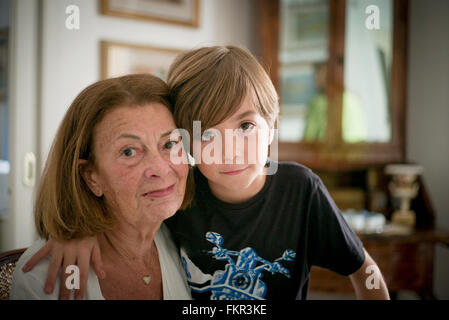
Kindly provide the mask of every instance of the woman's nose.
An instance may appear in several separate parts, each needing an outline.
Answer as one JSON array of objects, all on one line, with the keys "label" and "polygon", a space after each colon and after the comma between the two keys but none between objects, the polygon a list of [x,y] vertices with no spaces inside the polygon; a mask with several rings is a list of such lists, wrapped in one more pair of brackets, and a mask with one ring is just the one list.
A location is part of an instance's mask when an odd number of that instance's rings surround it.
[{"label": "woman's nose", "polygon": [[166,176],[171,170],[171,168],[169,162],[161,156],[159,155],[152,155],[154,156],[149,156],[145,164],[144,176],[147,178],[158,178]]}]

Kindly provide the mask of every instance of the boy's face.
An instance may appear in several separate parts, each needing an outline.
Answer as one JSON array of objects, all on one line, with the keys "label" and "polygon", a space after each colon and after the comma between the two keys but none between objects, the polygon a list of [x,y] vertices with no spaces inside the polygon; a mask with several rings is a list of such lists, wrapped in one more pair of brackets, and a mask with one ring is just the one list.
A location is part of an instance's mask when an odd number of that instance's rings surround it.
[{"label": "boy's face", "polygon": [[234,114],[219,124],[204,131],[201,140],[201,164],[195,159],[199,170],[207,179],[212,192],[219,198],[228,202],[242,202],[254,196],[263,186],[265,182],[264,170],[268,155],[268,148],[272,138],[272,131],[266,120],[256,110],[247,96]]}]

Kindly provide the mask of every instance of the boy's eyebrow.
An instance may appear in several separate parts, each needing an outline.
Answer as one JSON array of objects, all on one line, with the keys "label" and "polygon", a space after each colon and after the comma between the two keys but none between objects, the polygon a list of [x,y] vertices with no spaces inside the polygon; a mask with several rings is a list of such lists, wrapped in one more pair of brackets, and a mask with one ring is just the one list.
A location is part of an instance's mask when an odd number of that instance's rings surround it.
[{"label": "boy's eyebrow", "polygon": [[244,112],[233,117],[235,120],[239,120],[248,116],[252,115],[257,114],[256,111],[252,110],[251,110]]}]

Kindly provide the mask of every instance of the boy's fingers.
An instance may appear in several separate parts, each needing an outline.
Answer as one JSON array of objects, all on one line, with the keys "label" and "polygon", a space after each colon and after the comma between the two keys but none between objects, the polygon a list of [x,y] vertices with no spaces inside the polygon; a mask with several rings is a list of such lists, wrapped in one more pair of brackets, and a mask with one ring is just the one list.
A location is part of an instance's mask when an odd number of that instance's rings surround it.
[{"label": "boy's fingers", "polygon": [[45,293],[50,294],[52,293],[55,285],[58,271],[61,266],[62,260],[62,254],[56,253],[51,259],[50,265],[48,271],[44,289]]},{"label": "boy's fingers", "polygon": [[91,262],[93,266],[94,270],[96,274],[100,279],[104,279],[106,276],[106,274],[103,267],[103,263],[102,261],[100,248],[98,246],[94,246],[93,249],[92,253]]},{"label": "boy's fingers", "polygon": [[79,267],[79,287],[80,288],[75,291],[75,299],[78,300],[82,300],[86,289],[90,265],[89,264],[90,256],[88,255],[79,255],[77,263]]},{"label": "boy's fingers", "polygon": [[35,253],[26,263],[22,268],[22,271],[25,272],[31,271],[38,262],[43,259],[49,255],[50,249],[48,245],[45,245]]},{"label": "boy's fingers", "polygon": [[67,279],[72,273],[70,270],[68,274],[67,272],[67,267],[71,265],[74,265],[76,261],[76,258],[74,254],[69,254],[65,255],[64,258],[60,278],[60,283],[59,300],[66,300],[70,299],[70,295],[71,289],[68,288],[66,283]]}]

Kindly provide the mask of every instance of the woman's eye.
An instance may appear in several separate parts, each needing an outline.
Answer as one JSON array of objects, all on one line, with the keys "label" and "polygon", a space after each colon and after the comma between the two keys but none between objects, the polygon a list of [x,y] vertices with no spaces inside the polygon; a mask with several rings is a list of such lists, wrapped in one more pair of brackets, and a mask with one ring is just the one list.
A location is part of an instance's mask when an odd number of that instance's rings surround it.
[{"label": "woman's eye", "polygon": [[179,143],[179,141],[169,141],[165,143],[164,146],[165,149],[172,149],[175,145]]},{"label": "woman's eye", "polygon": [[207,142],[213,139],[214,137],[214,133],[211,131],[205,131],[202,136],[202,141],[203,141]]},{"label": "woman's eye", "polygon": [[133,148],[127,148],[123,150],[122,153],[125,157],[131,157],[135,155],[137,151]]},{"label": "woman's eye", "polygon": [[243,132],[248,132],[252,130],[255,126],[254,124],[249,122],[246,122],[242,124],[241,125],[239,129],[240,130]]}]

